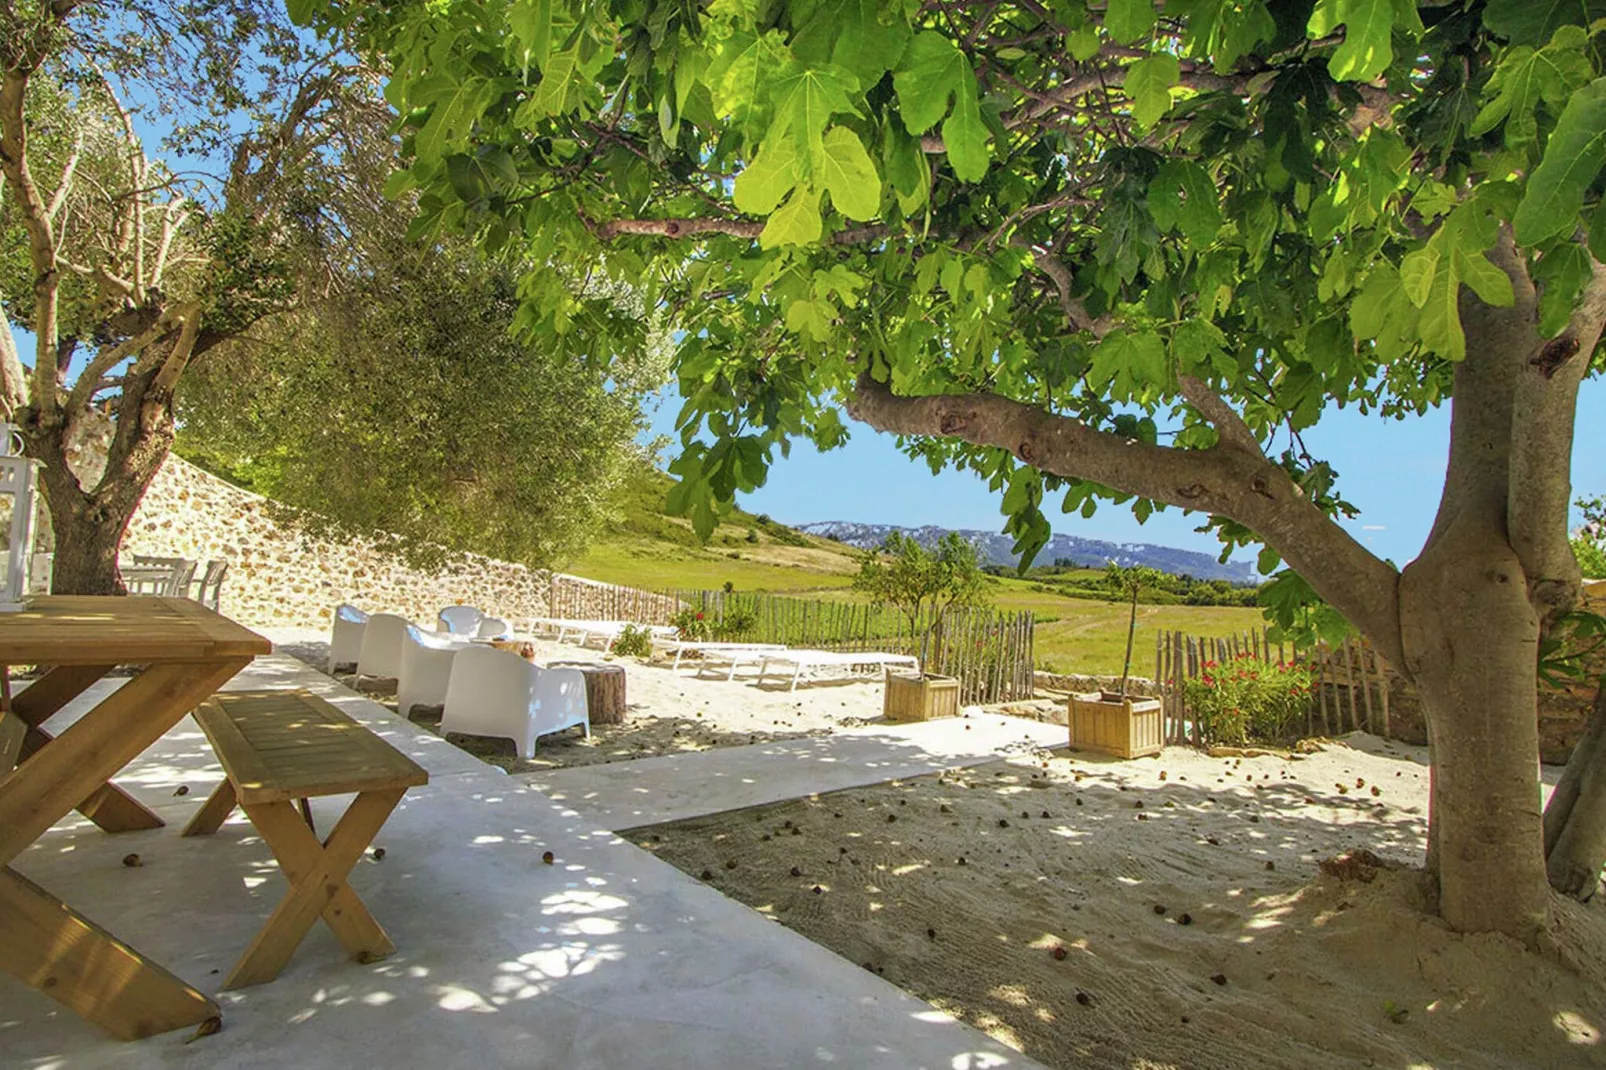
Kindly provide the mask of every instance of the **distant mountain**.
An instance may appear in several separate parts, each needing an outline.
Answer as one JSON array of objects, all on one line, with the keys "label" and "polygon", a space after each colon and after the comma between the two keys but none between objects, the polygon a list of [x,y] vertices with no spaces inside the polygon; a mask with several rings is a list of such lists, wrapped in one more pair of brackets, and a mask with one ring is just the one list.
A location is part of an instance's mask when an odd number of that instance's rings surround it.
[{"label": "distant mountain", "polygon": [[[1209,554],[1143,543],[1116,543],[1055,533],[1034,560],[1038,564],[1050,564],[1065,558],[1079,566],[1101,568],[1111,561],[1124,566],[1143,565],[1176,575],[1186,575],[1203,580],[1223,579],[1235,583],[1256,583],[1257,577],[1252,564],[1235,562],[1223,564]],[[934,526],[910,528],[893,525],[827,521],[797,525],[798,530],[862,549],[876,549],[894,530],[910,536],[923,545],[931,547],[949,530]],[[1013,539],[1009,535],[962,529],[958,533],[976,546],[982,563],[1015,566],[1020,558],[1012,552]]]}]

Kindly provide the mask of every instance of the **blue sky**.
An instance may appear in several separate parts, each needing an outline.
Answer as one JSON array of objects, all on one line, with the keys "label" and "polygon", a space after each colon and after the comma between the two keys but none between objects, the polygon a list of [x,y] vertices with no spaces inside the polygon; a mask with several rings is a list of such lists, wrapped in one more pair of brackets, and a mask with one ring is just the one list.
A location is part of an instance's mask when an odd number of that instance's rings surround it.
[{"label": "blue sky", "polygon": [[[765,487],[740,499],[742,507],[790,523],[836,520],[999,530],[1004,521],[999,512],[1000,497],[974,474],[948,471],[934,477],[924,463],[909,460],[895,448],[893,437],[850,422],[852,438],[845,448],[821,454],[806,443],[795,444],[790,458],[777,458]],[[1403,565],[1417,554],[1432,524],[1441,490],[1448,448],[1449,414],[1444,408],[1420,418],[1396,421],[1331,407],[1320,423],[1302,436],[1313,454],[1329,461],[1340,475],[1339,491],[1361,511],[1347,527],[1374,552]],[[1220,546],[1212,535],[1195,533],[1202,519],[1170,508],[1140,526],[1127,509],[1106,505],[1091,519],[1057,513],[1057,505],[1047,512],[1056,532],[1122,542],[1134,540],[1219,554]],[[1606,381],[1598,377],[1582,385],[1573,458],[1574,495],[1606,493]],[[666,400],[652,415],[652,433],[671,435],[680,400],[670,386]],[[672,457],[678,438],[666,452]]]}]

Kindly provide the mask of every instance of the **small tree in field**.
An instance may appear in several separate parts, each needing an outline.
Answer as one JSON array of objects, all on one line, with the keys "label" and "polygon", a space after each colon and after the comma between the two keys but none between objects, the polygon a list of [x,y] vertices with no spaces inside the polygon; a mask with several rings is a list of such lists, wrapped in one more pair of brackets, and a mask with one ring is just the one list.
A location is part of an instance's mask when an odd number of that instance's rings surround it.
[{"label": "small tree in field", "polygon": [[1112,562],[1106,567],[1105,581],[1119,597],[1130,599],[1130,612],[1124,664],[1119,693],[1122,698],[1126,697],[1133,651],[1138,600],[1140,592],[1146,587],[1156,585],[1160,580],[1161,575],[1157,570],[1143,566],[1121,566]]},{"label": "small tree in field", "polygon": [[956,532],[946,533],[931,550],[906,533],[892,532],[877,552],[866,552],[852,588],[870,596],[874,601],[894,606],[909,619],[911,634],[918,634],[923,619],[928,621],[926,633],[932,647],[928,659],[940,656],[943,615],[951,608],[978,605],[985,601],[985,574],[981,571],[975,547]]}]

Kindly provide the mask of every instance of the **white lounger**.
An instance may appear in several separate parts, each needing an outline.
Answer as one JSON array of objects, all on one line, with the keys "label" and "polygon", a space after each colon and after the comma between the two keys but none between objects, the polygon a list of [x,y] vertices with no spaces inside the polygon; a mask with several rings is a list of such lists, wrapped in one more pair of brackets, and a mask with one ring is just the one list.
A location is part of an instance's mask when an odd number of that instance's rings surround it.
[{"label": "white lounger", "polygon": [[774,644],[683,641],[675,640],[666,644],[676,654],[672,670],[678,670],[684,655],[688,653],[701,653],[702,659],[697,665],[699,674],[703,668],[715,662],[727,663],[729,668],[728,680],[733,678],[740,664],[757,664],[762,666],[768,658],[783,654],[788,650],[784,645]]},{"label": "white lounger", "polygon": [[655,640],[670,641],[679,635],[674,627],[665,625],[647,625],[626,621],[613,621],[549,618],[532,618],[532,631],[556,631],[557,641],[562,642],[573,635],[581,646],[587,646],[593,638],[603,639],[603,649],[609,649],[628,626],[648,630]]},{"label": "white lounger", "polygon": [[919,673],[919,660],[916,656],[879,652],[843,652],[816,650],[789,650],[784,653],[770,655],[765,659],[756,682],[761,684],[773,665],[790,665],[793,670],[790,690],[795,690],[799,679],[805,674],[816,676],[821,669],[840,668],[851,672],[860,667],[876,667],[883,670],[883,674],[895,665],[907,666],[914,672]]}]

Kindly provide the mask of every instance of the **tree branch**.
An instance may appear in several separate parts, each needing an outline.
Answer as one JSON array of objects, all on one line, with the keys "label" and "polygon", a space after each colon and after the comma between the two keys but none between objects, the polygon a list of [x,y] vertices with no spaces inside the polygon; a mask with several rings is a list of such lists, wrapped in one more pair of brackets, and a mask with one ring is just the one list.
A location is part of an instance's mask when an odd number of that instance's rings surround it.
[{"label": "tree branch", "polygon": [[1224,445],[1250,453],[1257,457],[1263,457],[1264,453],[1257,438],[1238,413],[1203,381],[1188,375],[1179,375],[1178,380],[1183,397],[1216,429],[1220,440]]},{"label": "tree branch", "polygon": [[901,435],[954,438],[971,444],[1006,449],[1023,462],[1051,475],[1086,480],[1156,501],[1227,517],[1249,527],[1351,622],[1366,633],[1387,660],[1403,664],[1395,570],[1368,552],[1303,495],[1286,473],[1259,453],[1222,445],[1199,451],[1153,445],[1094,429],[1078,421],[994,394],[900,397],[865,372],[845,405],[850,416],[877,429]]},{"label": "tree branch", "polygon": [[1114,327],[1114,318],[1108,315],[1095,318],[1088,313],[1082,301],[1073,294],[1074,276],[1069,266],[1046,249],[1036,244],[1021,241],[1011,243],[1028,249],[1032,252],[1034,265],[1054,283],[1059,304],[1069,325],[1076,330],[1088,330],[1100,339]]},{"label": "tree branch", "polygon": [[35,310],[32,326],[36,339],[33,398],[39,405],[54,397],[55,349],[57,330],[59,280],[56,257],[56,242],[49,210],[34,180],[27,154],[27,133],[24,110],[29,75],[13,69],[6,71],[0,81],[0,171],[13,187],[24,229],[28,236],[30,262],[34,275],[33,285]]},{"label": "tree branch", "polygon": [[183,325],[176,343],[164,362],[155,380],[155,386],[164,394],[171,394],[190,359],[194,351],[202,317],[199,306],[192,305],[183,311]]},{"label": "tree branch", "polygon": [[1606,266],[1592,260],[1593,275],[1565,331],[1549,342],[1535,336],[1517,373],[1513,400],[1508,492],[1506,504],[1508,536],[1527,576],[1531,600],[1545,625],[1572,608],[1581,590],[1581,572],[1566,536],[1571,487],[1568,472],[1572,452],[1578,391],[1606,323]]},{"label": "tree branch", "polygon": [[98,384],[105,373],[122,361],[142,351],[170,330],[172,322],[166,317],[162,317],[142,332],[116,345],[100,350],[78,376],[68,398],[67,411],[71,413],[80,411],[87,407]]},{"label": "tree branch", "polygon": [[[764,228],[764,222],[694,217],[675,219],[623,219],[600,223],[587,223],[594,235],[601,241],[608,242],[621,235],[652,236],[678,238],[688,238],[708,234],[717,234],[757,240]],[[877,224],[845,229],[829,236],[830,243],[842,245],[874,241],[894,233],[893,227]]]}]

